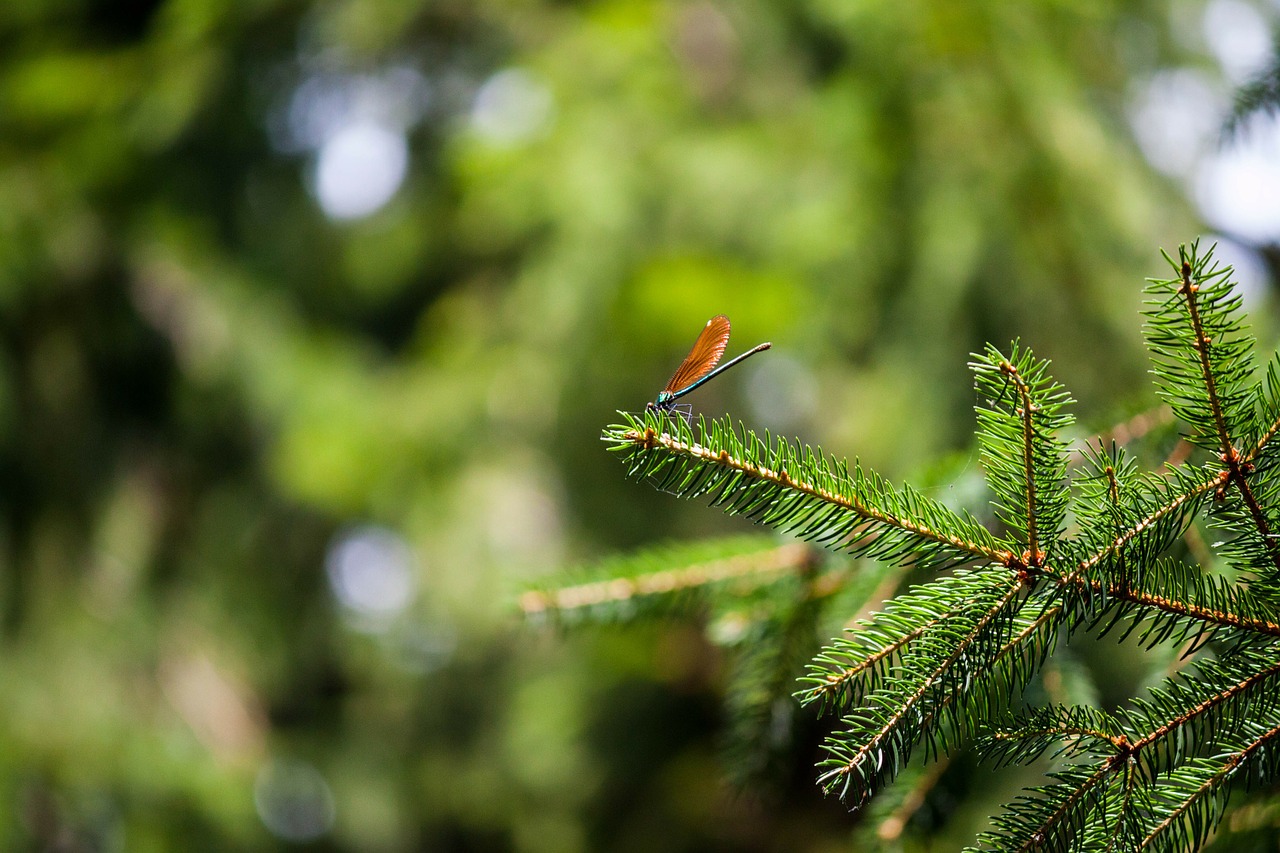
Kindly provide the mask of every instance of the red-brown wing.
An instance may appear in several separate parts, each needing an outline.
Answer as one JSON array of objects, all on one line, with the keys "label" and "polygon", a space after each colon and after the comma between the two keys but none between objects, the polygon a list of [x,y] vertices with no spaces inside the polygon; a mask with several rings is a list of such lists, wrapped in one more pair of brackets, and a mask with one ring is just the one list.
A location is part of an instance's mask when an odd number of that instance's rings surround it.
[{"label": "red-brown wing", "polygon": [[663,390],[668,393],[675,393],[698,381],[712,371],[720,360],[727,346],[730,334],[730,322],[724,315],[717,315],[710,319],[699,335],[688,355],[674,373]]}]

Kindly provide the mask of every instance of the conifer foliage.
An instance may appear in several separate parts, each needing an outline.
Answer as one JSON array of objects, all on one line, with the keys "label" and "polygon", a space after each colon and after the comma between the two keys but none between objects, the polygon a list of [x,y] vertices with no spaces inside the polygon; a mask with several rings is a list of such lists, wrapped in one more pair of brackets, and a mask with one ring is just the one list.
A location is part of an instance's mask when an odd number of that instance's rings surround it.
[{"label": "conifer foliage", "polygon": [[[718,557],[720,570],[672,574],[663,586],[633,565],[614,566],[595,597],[641,598],[645,582],[656,599],[705,587],[710,602],[723,599],[709,587],[753,576],[774,595],[778,577],[796,582],[782,611],[807,614],[819,603],[853,625],[811,657],[799,681],[798,701],[830,721],[817,781],[853,809],[862,809],[910,765],[972,742],[984,759],[1005,764],[1051,759],[1049,779],[1005,806],[976,844],[988,850],[1187,850],[1203,845],[1221,823],[1232,794],[1280,783],[1280,469],[1280,364],[1259,372],[1240,303],[1225,269],[1193,243],[1168,260],[1175,275],[1149,283],[1146,334],[1158,390],[1196,451],[1158,471],[1143,471],[1123,448],[1099,441],[1074,454],[1068,441],[1071,397],[1049,374],[1049,365],[1020,344],[976,354],[977,436],[996,523],[989,527],[911,488],[888,483],[874,472],[795,442],[757,434],[728,420],[687,422],[651,411],[604,430],[604,441],[626,464],[628,474],[683,498],[701,499],[832,552],[872,557],[888,573],[909,571],[925,580],[865,615],[840,611],[848,578],[820,572],[817,559],[775,549],[754,564],[745,553]],[[1068,704],[1033,707],[1023,693],[1065,642],[1077,632],[1115,630],[1146,645],[1181,643],[1187,667],[1120,710]],[[1192,563],[1176,545],[1197,518],[1215,530],[1213,565]],[[532,592],[525,611],[573,613],[582,600]],[[762,695],[753,708],[776,707],[776,696]]]}]

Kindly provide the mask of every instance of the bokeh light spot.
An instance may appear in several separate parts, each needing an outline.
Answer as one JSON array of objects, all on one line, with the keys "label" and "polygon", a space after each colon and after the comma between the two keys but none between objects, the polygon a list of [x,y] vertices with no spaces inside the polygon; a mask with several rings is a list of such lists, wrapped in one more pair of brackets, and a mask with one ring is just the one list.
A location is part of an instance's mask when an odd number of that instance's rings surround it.
[{"label": "bokeh light spot", "polygon": [[550,122],[553,102],[550,90],[528,73],[518,69],[507,69],[492,75],[477,91],[473,105],[471,118],[472,126],[476,133],[489,142],[500,145],[512,145],[528,140],[543,130]]},{"label": "bokeh light spot", "polygon": [[1202,245],[1215,245],[1214,257],[1220,264],[1232,266],[1233,272],[1231,278],[1236,284],[1236,288],[1247,310],[1265,310],[1270,289],[1270,278],[1266,262],[1259,252],[1252,248],[1223,235],[1214,234],[1205,236],[1202,241]]},{"label": "bokeh light spot", "polygon": [[326,558],[326,568],[331,588],[336,599],[360,625],[378,630],[407,607],[415,593],[415,579],[412,571],[413,555],[407,544],[393,531],[378,526],[360,526],[344,532],[332,544]]},{"label": "bokeh light spot", "polygon": [[1205,7],[1204,18],[1205,37],[1210,49],[1233,85],[1240,85],[1265,70],[1271,60],[1272,50],[1270,30],[1262,16],[1255,7],[1240,0],[1213,0]]},{"label": "bokeh light spot", "polygon": [[759,359],[748,379],[747,398],[755,417],[780,429],[792,430],[801,428],[809,422],[817,410],[819,401],[818,382],[806,365],[776,350]]},{"label": "bokeh light spot", "polygon": [[1280,241],[1280,117],[1258,114],[1249,119],[1232,142],[1206,159],[1199,170],[1195,186],[1195,198],[1205,218],[1216,227],[1239,239],[1256,244]]},{"label": "bokeh light spot", "polygon": [[257,812],[264,825],[277,837],[291,842],[304,842],[313,840],[325,834],[332,828],[335,817],[335,804],[331,789],[319,771],[308,763],[296,760],[275,759],[270,761],[260,769],[255,783],[254,799]]},{"label": "bokeh light spot", "polygon": [[1203,72],[1187,69],[1159,72],[1139,89],[1130,110],[1129,119],[1140,147],[1150,163],[1167,174],[1182,177],[1188,175],[1204,152],[1210,148],[1218,133],[1226,101]]},{"label": "bokeh light spot", "polygon": [[369,121],[363,121],[348,126],[334,133],[320,148],[315,169],[314,189],[317,199],[327,216],[337,220],[352,220],[370,215],[385,205],[395,194],[405,178],[408,161],[408,146],[403,133]]}]

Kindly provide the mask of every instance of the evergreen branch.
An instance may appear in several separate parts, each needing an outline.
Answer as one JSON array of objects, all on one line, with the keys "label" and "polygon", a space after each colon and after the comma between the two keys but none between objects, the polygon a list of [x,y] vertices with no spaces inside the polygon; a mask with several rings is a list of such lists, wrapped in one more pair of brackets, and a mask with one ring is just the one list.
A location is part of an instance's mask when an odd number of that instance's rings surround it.
[{"label": "evergreen branch", "polygon": [[[811,549],[799,543],[791,543],[767,550],[748,553],[693,564],[677,569],[667,569],[641,574],[634,574],[624,571],[611,578],[548,590],[531,590],[520,595],[519,606],[527,617],[540,617],[553,610],[562,613],[629,601],[643,597],[678,594],[729,580],[746,579],[756,583],[768,583],[784,573],[810,571],[815,560]],[[628,561],[627,569],[636,561]]]},{"label": "evergreen branch", "polygon": [[1114,719],[1103,712],[1087,707],[1051,707],[1034,709],[1023,717],[991,729],[980,737],[978,745],[984,759],[994,761],[997,765],[1032,762],[1052,747],[1058,745],[1050,757],[1075,756],[1101,744],[1111,748],[1106,752],[1128,749],[1128,739]]},{"label": "evergreen branch", "polygon": [[1280,616],[1267,600],[1190,568],[1166,562],[1160,570],[1133,571],[1132,566],[1149,567],[1180,534],[1194,510],[1223,485],[1222,475],[1194,478],[1191,471],[1176,470],[1173,481],[1136,476],[1131,462],[1118,450],[1106,455],[1100,448],[1090,452],[1087,460],[1096,473],[1080,480],[1087,531],[1108,533],[1063,576],[1048,566],[1043,576],[1057,585],[1070,604],[1071,625],[1096,624],[1110,613],[1113,623],[1123,617],[1149,621],[1151,642],[1158,642],[1176,631],[1202,633],[1206,626],[1247,630],[1257,634],[1280,637]]},{"label": "evergreen branch", "polygon": [[1123,617],[1132,620],[1132,629],[1145,620],[1149,624],[1143,643],[1155,643],[1173,634],[1207,637],[1213,628],[1238,628],[1275,637],[1280,629],[1280,614],[1275,605],[1262,597],[1185,564],[1160,559],[1160,554],[1186,530],[1191,516],[1224,482],[1220,473],[1207,478],[1197,469],[1171,469],[1167,479],[1137,473],[1134,463],[1120,449],[1096,447],[1086,450],[1086,465],[1091,473],[1078,479],[1081,499],[1080,520],[1085,528],[1081,540],[1087,552],[1063,579],[1050,575],[1061,586],[1064,600],[1070,603],[1071,624],[1095,624],[1111,615],[1111,625]]},{"label": "evergreen branch", "polygon": [[1215,546],[1218,555],[1242,572],[1250,588],[1260,596],[1275,602],[1280,601],[1280,569],[1276,560],[1280,557],[1271,524],[1266,522],[1268,515],[1262,505],[1276,506],[1276,490],[1280,483],[1272,471],[1264,470],[1250,476],[1257,488],[1248,489],[1253,501],[1245,502],[1237,489],[1228,488],[1229,482],[1217,491],[1210,516],[1213,525],[1228,535]]},{"label": "evergreen branch", "polygon": [[1026,493],[1025,510],[1028,557],[1026,562],[1029,567],[1039,567],[1043,558],[1039,548],[1039,540],[1037,528],[1036,497],[1036,471],[1032,438],[1034,434],[1033,415],[1033,405],[1027,384],[1018,373],[1017,368],[1007,361],[1001,360],[999,370],[1013,382],[1021,399],[1020,413],[1022,420],[1022,461]]},{"label": "evergreen branch", "polygon": [[1160,787],[1164,817],[1152,826],[1136,849],[1178,850],[1198,847],[1206,841],[1224,815],[1231,784],[1237,776],[1256,767],[1256,772],[1273,782],[1277,774],[1277,745],[1280,741],[1280,723],[1273,723],[1254,735],[1247,745],[1226,755],[1225,760],[1204,758],[1194,759],[1172,773],[1168,784]]},{"label": "evergreen branch", "polygon": [[[1261,685],[1280,674],[1280,662],[1257,669],[1257,655],[1243,655],[1232,666],[1246,676],[1232,679],[1233,667],[1203,664],[1196,680],[1170,682],[1165,691],[1156,691],[1152,700],[1140,700],[1135,711],[1121,713],[1115,724],[1099,712],[1081,710],[1063,711],[1061,733],[1070,734],[1074,728],[1097,731],[1092,743],[1110,745],[1114,751],[1090,770],[1087,765],[1077,765],[1054,776],[1058,785],[1033,790],[1039,799],[1022,798],[1009,807],[1009,812],[996,820],[999,831],[985,837],[1003,850],[1065,849],[1083,831],[1091,813],[1100,812],[1104,794],[1099,788],[1118,771],[1124,771],[1125,800],[1134,796],[1134,783],[1142,779],[1144,788],[1155,784],[1158,774],[1175,770],[1193,750],[1212,744],[1221,732],[1238,732],[1253,715],[1273,713],[1278,704],[1275,690],[1260,690]],[[1006,748],[1015,759],[1032,758],[1042,753],[1053,740],[1053,726],[1043,726],[1049,735],[1037,729],[1035,718],[1023,730],[1012,733],[1026,738],[1020,749]],[[1169,711],[1172,717],[1151,727],[1144,736],[1135,739],[1123,733]],[[1188,708],[1188,700],[1206,692],[1202,681],[1209,681],[1210,692]],[[1005,745],[989,741],[994,750]]]},{"label": "evergreen branch", "polygon": [[657,486],[685,498],[710,495],[712,504],[793,533],[801,538],[890,561],[912,559],[939,568],[975,561],[1006,563],[1013,559],[973,517],[957,514],[910,488],[895,489],[876,475],[823,457],[806,446],[793,446],[784,440],[760,439],[749,430],[739,435],[728,421],[699,422],[697,441],[688,425],[659,413],[646,412],[642,419],[623,412],[628,424],[607,429],[602,437],[626,457],[631,477],[655,479]]},{"label": "evergreen branch", "polygon": [[[974,689],[950,694],[940,700],[937,707],[925,721],[925,725],[931,727],[940,714],[953,713],[952,706],[960,698],[968,707],[976,707],[994,693],[1000,693],[1007,702],[1012,702],[1018,690],[1028,682],[1044,662],[1057,638],[1057,634],[1053,631],[1061,617],[1061,607],[1054,603],[1041,609],[1035,617],[1027,619],[1020,612],[1017,618],[1025,620],[1022,625],[993,655],[984,680],[973,685]],[[992,718],[999,710],[989,702],[983,710],[985,719]]]},{"label": "evergreen branch", "polygon": [[[1234,447],[1220,454],[1226,469],[1221,473],[1230,484],[1234,485],[1246,510],[1247,522],[1237,527],[1247,540],[1240,549],[1247,565],[1260,570],[1265,580],[1273,581],[1280,577],[1280,550],[1263,503],[1274,505],[1274,494],[1265,502],[1260,494],[1276,487],[1273,471],[1277,458],[1271,447],[1272,438],[1280,427],[1280,377],[1277,361],[1274,357],[1268,364],[1266,374],[1260,382],[1257,395],[1260,401],[1259,419],[1267,417],[1269,422],[1247,452],[1238,454]],[[1232,508],[1226,501],[1226,483],[1217,493],[1224,504],[1224,516],[1230,521]]]},{"label": "evergreen branch", "polygon": [[[855,703],[867,692],[875,689],[878,678],[882,678],[893,660],[905,647],[942,621],[948,614],[929,620],[905,633],[895,637],[886,637],[871,623],[866,623],[858,635],[864,640],[873,635],[882,641],[882,645],[869,653],[854,653],[845,645],[839,644],[824,650],[810,666],[810,671],[821,671],[825,666],[837,669],[817,676],[806,676],[799,679],[801,683],[814,683],[815,686],[796,694],[803,706],[818,702],[820,714],[832,707],[844,707]],[[841,665],[850,658],[857,662],[847,665]]]},{"label": "evergreen branch", "polygon": [[1217,431],[1219,446],[1224,457],[1234,457],[1236,453],[1224,414],[1210,357],[1212,343],[1206,334],[1198,303],[1199,286],[1193,281],[1193,271],[1191,263],[1187,260],[1185,252],[1180,250],[1181,262],[1181,285],[1178,291],[1183,298],[1190,316],[1191,330],[1194,337],[1193,346],[1197,354],[1210,411]]},{"label": "evergreen branch", "polygon": [[[1017,632],[1010,639],[998,652],[993,661],[993,665],[999,665],[1011,659],[1015,660],[1026,654],[1026,646],[1040,640],[1039,633],[1055,626],[1057,622],[1062,616],[1062,607],[1056,603],[1042,608],[1039,613]],[[1052,638],[1047,642],[1043,642],[1039,648],[1032,647],[1031,658],[1034,663],[1042,662],[1048,653]]]},{"label": "evergreen branch", "polygon": [[1023,624],[991,657],[990,664],[985,671],[970,674],[963,688],[944,694],[921,723],[922,730],[932,731],[944,717],[959,721],[961,713],[971,715],[971,719],[990,719],[1005,711],[993,700],[1002,699],[1006,705],[1014,701],[1019,690],[1027,684],[1047,658],[1057,638],[1054,629],[1062,615],[1060,606],[1052,604],[1041,609],[1034,618],[1026,619],[1022,610],[1014,617]]},{"label": "evergreen branch", "polygon": [[[861,653],[854,649],[852,640],[838,640],[820,654],[809,668],[811,675],[801,678],[800,682],[815,685],[796,694],[806,706],[817,701],[822,712],[851,706],[879,687],[884,679],[902,674],[889,667],[894,657],[908,644],[918,639],[942,620],[940,616],[924,623],[909,632],[896,637],[879,630],[880,626],[874,623],[860,625],[852,639],[862,641]],[[983,690],[973,689],[963,694],[950,694],[939,700],[936,707],[923,721],[923,728],[932,729],[940,714],[950,713],[955,700],[963,697],[975,704],[987,694],[998,692],[1011,702],[1019,686],[1026,684],[1046,658],[1056,637],[1052,630],[1062,617],[1060,604],[1050,603],[1016,629],[1011,626],[1009,639],[992,653]],[[870,641],[878,637],[885,644],[878,648]],[[959,607],[947,611],[948,616],[958,612]],[[851,659],[859,662],[841,669]]]},{"label": "evergreen branch", "polygon": [[1135,700],[1134,707],[1124,713],[1129,726],[1138,729],[1165,718],[1132,744],[1131,754],[1145,761],[1152,772],[1175,765],[1183,752],[1190,750],[1190,743],[1211,744],[1221,732],[1236,730],[1234,723],[1246,720],[1254,713],[1271,713],[1280,703],[1280,691],[1255,689],[1280,676],[1280,661],[1267,660],[1273,648],[1267,644],[1256,654],[1238,650],[1227,662],[1201,661],[1195,679],[1169,680],[1163,690],[1153,690],[1151,698]]},{"label": "evergreen branch", "polygon": [[[1158,494],[1157,490],[1138,473],[1136,462],[1113,442],[1109,447],[1099,442],[1080,448],[1079,456],[1083,470],[1074,481],[1078,496],[1076,515],[1082,541],[1095,541],[1102,557],[1112,557],[1119,563],[1124,561],[1126,538],[1126,525],[1136,525],[1149,518],[1152,510],[1160,510],[1167,501],[1149,499],[1147,494]],[[1094,563],[1084,562],[1072,575],[1088,572]],[[1165,510],[1160,518],[1176,518],[1185,512]]]},{"label": "evergreen branch", "polygon": [[[901,683],[912,671],[900,664],[902,652],[948,620],[972,611],[975,603],[992,594],[992,572],[982,573],[961,573],[919,587],[888,602],[885,611],[860,621],[847,631],[848,636],[836,639],[816,657],[799,683],[811,685],[795,694],[804,706],[817,703],[821,713],[847,710],[890,680]],[[1019,629],[1010,623],[1007,633],[1012,637],[991,654],[989,675],[1007,687],[1003,692],[1011,698],[1014,684],[1025,682],[1048,652],[1042,645],[1029,661],[1014,654],[1061,615],[1061,607],[1051,605]],[[950,652],[954,647],[948,634],[935,645]],[[1019,662],[1002,675],[994,674],[1015,659]],[[998,573],[996,583],[1003,584],[1008,577]],[[938,707],[945,708],[949,700],[942,700]]]},{"label": "evergreen branch", "polygon": [[[1196,758],[1174,771],[1165,785],[1160,786],[1156,793],[1167,815],[1150,829],[1138,845],[1137,850],[1155,849],[1172,850],[1196,849],[1206,842],[1223,815],[1226,796],[1223,791],[1224,785],[1231,777],[1238,766],[1249,757],[1243,752],[1234,754],[1226,763],[1218,764],[1209,759]],[[1176,800],[1165,792],[1168,788],[1177,791],[1189,784],[1193,787]],[[1278,727],[1272,734],[1280,732]]]},{"label": "evergreen branch", "polygon": [[[1250,486],[1246,471],[1238,459],[1227,463],[1230,470],[1230,478],[1236,485],[1262,539],[1267,542],[1273,541],[1274,537],[1264,511]],[[1277,570],[1280,570],[1280,554],[1272,547],[1272,558],[1275,562]]]},{"label": "evergreen branch", "polygon": [[1224,527],[1240,535],[1240,543],[1234,543],[1223,553],[1240,561],[1243,565],[1261,571],[1262,589],[1274,590],[1276,578],[1280,578],[1280,551],[1270,522],[1255,489],[1251,485],[1253,466],[1237,461],[1228,461],[1228,469],[1222,472],[1222,478],[1235,487],[1234,492],[1239,494],[1240,505],[1245,509],[1242,516],[1233,502],[1229,502],[1225,484],[1216,493],[1223,505],[1214,516]]},{"label": "evergreen branch", "polygon": [[986,403],[977,407],[978,437],[988,481],[994,494],[997,512],[1003,521],[1019,535],[1026,549],[1019,559],[1022,568],[1039,569],[1063,535],[1069,495],[1066,473],[1070,454],[1060,435],[1074,420],[1064,409],[1071,401],[1065,390],[1048,375],[1048,362],[1036,359],[1015,341],[1007,358],[992,346],[971,362],[977,390]]},{"label": "evergreen branch", "polygon": [[1082,557],[1069,574],[1060,579],[1067,583],[1075,583],[1110,558],[1116,557],[1130,543],[1148,534],[1162,523],[1171,522],[1181,528],[1182,520],[1199,507],[1202,501],[1222,486],[1223,478],[1216,475],[1170,494],[1164,502],[1150,509],[1139,519],[1129,525],[1117,535],[1110,537],[1104,545],[1089,555]]},{"label": "evergreen branch", "polygon": [[[1128,592],[1114,595],[1136,604],[1167,613],[1171,615],[1214,625],[1247,630],[1256,633],[1271,636],[1280,636],[1280,626],[1269,620],[1248,617],[1225,610],[1216,610],[1157,595],[1131,593]],[[1156,642],[1162,641],[1165,637],[1157,637]]]},{"label": "evergreen branch", "polygon": [[[931,657],[933,663],[913,678],[906,675],[886,684],[884,689],[872,694],[873,705],[857,710],[842,720],[846,729],[829,737],[824,746],[829,756],[818,766],[825,769],[818,781],[828,792],[838,790],[840,797],[856,809],[861,807],[880,783],[894,777],[920,738],[933,731],[934,713],[948,707],[947,697],[971,682],[975,674],[988,666],[977,648],[1003,635],[1001,618],[1027,587],[1021,576],[1000,578],[1009,585],[1005,592],[977,609],[981,612],[960,637],[953,636],[961,615],[947,620],[948,636],[939,638],[938,648],[949,652],[942,658]],[[953,728],[960,724],[954,712],[950,717]]]},{"label": "evergreen branch", "polygon": [[[1025,685],[1047,657],[1057,637],[1054,628],[1062,616],[1060,605],[1050,603],[1028,620],[989,655],[990,662],[985,671],[969,671],[955,677],[960,680],[941,694],[927,711],[918,715],[916,729],[931,739],[944,719],[950,719],[954,729],[963,718],[979,719],[997,714],[998,710],[991,700],[996,695],[1004,696],[1005,701],[1012,701],[1018,690]],[[904,749],[895,750],[895,769],[905,761],[911,747],[909,742]],[[898,671],[894,684],[902,684],[910,679]],[[948,650],[962,646],[959,642],[945,643],[939,644]],[[850,743],[855,736],[847,735],[843,738]],[[846,718],[844,723],[852,725],[855,721]],[[863,802],[869,794],[868,790],[863,797]],[[1020,612],[1015,618],[1022,619]]]},{"label": "evergreen branch", "polygon": [[[979,446],[996,516],[1009,532],[998,536],[964,513],[806,446],[755,434],[726,420],[689,422],[651,411],[606,430],[603,437],[628,465],[628,474],[684,498],[707,496],[712,504],[819,544],[905,568],[959,569],[896,597],[821,651],[801,679],[800,702],[840,714],[840,726],[825,739],[819,782],[856,810],[899,772],[919,745],[936,757],[986,724],[979,751],[1000,763],[1090,757],[1049,774],[1052,782],[1014,801],[981,839],[1004,850],[1131,849],[1207,838],[1235,781],[1280,777],[1275,727],[1256,722],[1280,711],[1280,546],[1273,531],[1280,490],[1280,360],[1273,360],[1260,382],[1231,274],[1195,245],[1179,248],[1174,279],[1151,282],[1146,330],[1157,388],[1171,414],[1190,427],[1177,458],[1159,473],[1145,473],[1116,446],[1073,451],[1063,438],[1071,400],[1042,362],[1015,342],[1006,356],[991,346],[974,358]],[[1108,632],[1119,625],[1148,648],[1173,638],[1196,673],[1175,675],[1124,711],[1108,714],[1075,703],[1039,709],[996,727],[1060,640],[1088,627]],[[785,667],[766,639],[796,639],[795,623],[767,618],[750,623],[767,633],[751,644],[754,691],[741,704],[756,735],[766,739],[778,717],[768,699]],[[1206,506],[1215,525],[1231,534],[1213,548],[1236,571],[1231,580],[1187,563],[1178,546]],[[1221,463],[1203,467],[1187,462],[1194,445],[1213,453]],[[1141,416],[1132,429],[1149,431],[1156,417]],[[576,593],[601,596],[608,587],[588,587]],[[1213,640],[1215,657],[1195,653]],[[1191,554],[1217,563],[1206,547]]]},{"label": "evergreen branch", "polygon": [[[1044,851],[1103,850],[1132,850],[1139,841],[1143,827],[1140,819],[1150,812],[1150,782],[1130,758],[1123,738],[1117,738],[1115,752],[1095,766],[1076,764],[1048,774],[1057,784],[1032,788],[1006,807],[1005,813],[992,817],[993,830],[979,835],[980,842],[1003,853],[1040,853]],[[1108,825],[1108,815],[1117,815]]]},{"label": "evergreen branch", "polygon": [[777,775],[774,771],[791,744],[796,705],[789,700],[788,689],[818,646],[817,619],[820,607],[806,585],[796,584],[791,588],[771,590],[771,599],[782,604],[755,621],[748,633],[736,643],[726,700],[727,721],[725,739],[726,760],[735,782],[742,784],[749,781],[766,782]]},{"label": "evergreen branch", "polygon": [[1130,766],[1126,766],[1123,776],[1119,800],[1114,811],[1108,807],[1105,815],[1115,811],[1116,819],[1107,837],[1105,851],[1132,851],[1141,837],[1143,827],[1140,817],[1150,810],[1150,786],[1145,784],[1145,780]]},{"label": "evergreen branch", "polygon": [[[1280,637],[1280,625],[1272,604],[1223,579],[1205,575],[1196,567],[1166,562],[1157,570],[1148,571],[1142,579],[1104,590],[1099,582],[1089,581],[1093,594],[1108,596],[1111,620],[1104,633],[1121,618],[1134,618],[1133,627],[1145,619],[1151,626],[1143,637],[1143,644],[1150,646],[1174,636],[1184,640],[1192,633],[1202,634],[1214,629],[1233,629],[1270,637]],[[1098,624],[1109,615],[1100,611],[1092,624]]]},{"label": "evergreen branch", "polygon": [[1265,375],[1260,384],[1260,419],[1265,419],[1267,425],[1256,439],[1248,452],[1244,454],[1244,463],[1255,462],[1271,444],[1272,440],[1280,429],[1280,353],[1269,361]]},{"label": "evergreen branch", "polygon": [[903,673],[899,665],[902,654],[908,647],[951,619],[973,609],[974,603],[991,594],[992,583],[988,573],[961,572],[920,586],[889,601],[884,611],[859,620],[823,650],[808,667],[809,674],[800,678],[800,683],[811,685],[795,694],[804,706],[817,703],[821,714],[833,709],[842,712],[882,686],[887,677],[901,680]]},{"label": "evergreen branch", "polygon": [[[1280,545],[1277,541],[1272,519],[1280,494],[1280,451],[1271,441],[1255,444],[1256,453],[1226,462],[1226,467],[1219,473],[1224,483],[1215,491],[1214,523],[1231,535],[1219,548],[1221,556],[1251,575],[1251,586],[1261,595],[1275,600],[1280,579]],[[1274,404],[1266,400],[1262,407],[1269,408]],[[1273,428],[1268,424],[1267,435]]]},{"label": "evergreen branch", "polygon": [[1146,330],[1159,392],[1180,419],[1194,428],[1188,439],[1226,458],[1239,456],[1234,439],[1255,433],[1254,391],[1251,387],[1253,341],[1243,330],[1240,299],[1229,279],[1231,268],[1214,264],[1212,248],[1201,256],[1197,242],[1188,247],[1181,246],[1177,263],[1165,253],[1165,258],[1177,273],[1175,279],[1151,281],[1148,292],[1158,298],[1146,312],[1148,321]]},{"label": "evergreen branch", "polygon": [[1106,783],[1110,782],[1116,769],[1127,767],[1126,761],[1113,756],[1096,767],[1073,765],[1048,775],[1058,784],[1029,788],[1027,793],[1006,806],[1005,812],[992,818],[993,829],[979,835],[979,842],[988,847],[1008,853],[1041,853],[1045,851],[1066,851],[1075,849],[1075,840],[1085,832],[1091,814],[1101,810],[1107,795]]},{"label": "evergreen branch", "polygon": [[[1181,570],[1166,562],[1164,570],[1135,573],[1129,566],[1150,566],[1160,552],[1180,534],[1192,512],[1223,485],[1222,475],[1193,480],[1190,472],[1175,471],[1174,489],[1164,481],[1145,480],[1147,487],[1135,488],[1127,473],[1132,465],[1118,456],[1103,466],[1106,485],[1098,487],[1099,493],[1084,502],[1098,510],[1082,517],[1093,520],[1096,531],[1110,518],[1112,523],[1124,517],[1130,520],[1119,534],[1110,533],[1104,543],[1080,558],[1066,575],[1060,575],[1049,565],[1044,576],[1057,585],[1071,602],[1072,624],[1098,622],[1110,606],[1113,617],[1166,613],[1174,622],[1154,620],[1171,631],[1176,622],[1193,631],[1206,625],[1240,629],[1269,636],[1280,636],[1277,611],[1268,601],[1192,570]],[[1111,493],[1110,477],[1118,478],[1115,487],[1129,506],[1117,514],[1113,508],[1098,508],[1104,494]],[[1140,551],[1128,552],[1133,545],[1142,545]]]}]

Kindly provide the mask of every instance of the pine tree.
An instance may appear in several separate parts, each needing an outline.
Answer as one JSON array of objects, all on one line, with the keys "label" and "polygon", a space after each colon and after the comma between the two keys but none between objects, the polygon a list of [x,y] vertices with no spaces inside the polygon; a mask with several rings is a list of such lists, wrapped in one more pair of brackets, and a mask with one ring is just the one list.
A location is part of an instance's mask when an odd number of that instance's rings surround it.
[{"label": "pine tree", "polygon": [[[1068,441],[1071,398],[1030,350],[1015,342],[1005,352],[990,346],[971,362],[978,394],[977,437],[994,515],[990,523],[816,449],[720,420],[689,422],[660,413],[628,414],[602,436],[633,476],[680,497],[702,499],[808,543],[764,546],[755,537],[627,558],[597,569],[594,582],[525,594],[524,611],[565,621],[622,618],[699,601],[715,614],[748,613],[735,632],[713,617],[723,643],[740,649],[730,702],[738,765],[752,773],[767,765],[778,723],[794,712],[792,674],[801,670],[796,700],[830,720],[817,781],[856,811],[923,759],[951,756],[960,744],[973,744],[980,758],[1004,765],[1050,759],[1049,780],[1006,805],[976,842],[988,850],[1183,850],[1201,847],[1219,828],[1233,795],[1280,782],[1280,546],[1273,531],[1280,522],[1280,361],[1260,373],[1230,272],[1195,244],[1179,249],[1172,279],[1150,281],[1146,331],[1158,393],[1179,422],[1190,453],[1148,472],[1119,443],[1098,440],[1075,452]],[[1184,665],[1143,697],[1114,712],[1086,702],[1030,702],[1028,687],[1065,658],[1062,648],[1074,634],[1114,630],[1146,647],[1179,643]],[[1195,525],[1207,525],[1221,541],[1198,560],[1180,545]],[[908,576],[921,582],[890,598],[879,612],[857,613],[858,602],[888,597]],[[850,625],[803,664],[815,640],[832,623]],[[861,574],[840,554],[872,558],[879,570]]]}]

